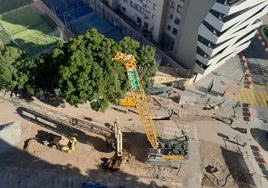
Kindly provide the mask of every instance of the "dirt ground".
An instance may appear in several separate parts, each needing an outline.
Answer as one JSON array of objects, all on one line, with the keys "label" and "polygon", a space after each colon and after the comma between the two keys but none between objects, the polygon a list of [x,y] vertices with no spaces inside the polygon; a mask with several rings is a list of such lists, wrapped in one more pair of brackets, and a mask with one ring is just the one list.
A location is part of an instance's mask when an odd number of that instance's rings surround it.
[{"label": "dirt ground", "polygon": [[[242,160],[230,151],[218,144],[195,138],[194,133],[189,133],[193,141],[189,148],[195,148],[198,155],[192,155],[189,161],[182,165],[182,169],[176,169],[158,168],[145,163],[146,155],[147,150],[150,146],[147,140],[135,109],[131,109],[127,110],[121,107],[110,106],[104,113],[92,111],[88,104],[80,105],[78,108],[72,107],[67,104],[63,105],[54,101],[41,101],[35,98],[33,101],[27,101],[14,97],[0,95],[0,125],[10,122],[18,121],[22,129],[21,137],[17,143],[13,145],[1,140],[1,146],[5,145],[8,149],[0,154],[0,187],[82,187],[82,183],[87,182],[93,182],[107,185],[109,187],[202,187],[213,187],[213,184],[207,179],[199,178],[200,174],[205,166],[213,163],[215,159],[219,160],[225,167],[227,174],[233,174],[228,179],[227,187],[237,187],[241,186],[233,181],[238,178],[239,182],[243,181],[242,177],[238,176],[236,161]],[[111,134],[111,128],[116,118],[118,118],[125,142],[124,147],[128,148],[129,153],[123,162],[120,170],[112,172],[104,170],[102,165],[103,161],[113,156],[115,151],[107,141],[107,135]],[[39,130],[55,133],[65,137],[75,136],[78,141],[75,151],[69,154],[47,147],[33,139]],[[196,118],[187,118],[187,113],[198,113],[189,106],[183,108],[170,100],[162,98],[157,100],[162,104],[156,103],[154,99],[150,99],[152,105],[152,111],[153,117],[159,118],[167,115],[166,109],[162,110],[160,106],[167,106],[171,108],[175,111],[185,111],[184,117],[187,130],[187,121],[200,120],[208,120],[208,116],[192,116]],[[175,119],[166,121],[169,125],[173,124],[175,127],[179,124],[177,116]],[[198,162],[195,169],[193,168],[189,171],[193,163],[191,162]],[[165,128],[165,120],[160,125],[161,130]],[[57,107],[45,103],[60,104]],[[235,156],[227,160],[228,156]],[[199,144],[199,147],[193,143]]]}]

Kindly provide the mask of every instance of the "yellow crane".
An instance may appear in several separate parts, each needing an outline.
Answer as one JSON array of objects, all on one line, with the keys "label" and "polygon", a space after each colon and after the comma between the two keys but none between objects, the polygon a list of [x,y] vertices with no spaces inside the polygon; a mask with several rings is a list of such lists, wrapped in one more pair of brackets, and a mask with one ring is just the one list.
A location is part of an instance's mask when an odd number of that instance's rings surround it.
[{"label": "yellow crane", "polygon": [[168,140],[157,137],[155,125],[153,121],[148,102],[137,71],[136,60],[134,56],[120,52],[117,52],[113,59],[114,60],[120,62],[125,66],[131,89],[131,96],[120,100],[120,105],[125,106],[135,106],[139,115],[141,121],[146,135],[148,140],[153,148],[152,153],[149,153],[148,157],[153,159],[158,158],[169,160],[183,160],[188,153],[188,136],[184,135],[183,136]]}]

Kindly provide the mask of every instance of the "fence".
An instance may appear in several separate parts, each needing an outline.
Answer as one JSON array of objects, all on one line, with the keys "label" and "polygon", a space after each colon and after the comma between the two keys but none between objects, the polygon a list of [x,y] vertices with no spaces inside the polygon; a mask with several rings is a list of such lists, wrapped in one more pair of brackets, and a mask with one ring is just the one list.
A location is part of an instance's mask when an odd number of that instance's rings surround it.
[{"label": "fence", "polygon": [[38,0],[34,2],[35,7],[37,8],[41,15],[42,14],[46,14],[49,18],[53,20],[55,24],[56,24],[63,34],[63,39],[64,41],[68,41],[70,38],[74,36],[74,35],[65,25],[62,21],[41,1],[39,0]]},{"label": "fence", "polygon": [[43,0],[38,3],[48,8],[50,13],[57,17],[73,34],[77,35],[85,33],[88,29],[95,28],[101,33],[115,40],[119,41],[123,39],[123,35],[118,27],[115,27],[107,21],[94,12],[94,10],[88,6],[89,5],[84,4],[82,0],[70,0],[63,2],[60,0]]},{"label": "fence", "polygon": [[83,6],[84,4],[82,0],[67,0],[69,1],[63,0],[42,0],[42,1],[53,13],[57,15],[61,15],[67,12],[77,8]]},{"label": "fence", "polygon": [[24,6],[33,3],[33,0],[1,0],[0,10],[0,14],[3,14],[16,9]]},{"label": "fence", "polygon": [[4,27],[1,23],[0,21],[0,44],[8,44],[12,42],[17,46],[19,45],[15,42],[15,41],[11,35]]}]

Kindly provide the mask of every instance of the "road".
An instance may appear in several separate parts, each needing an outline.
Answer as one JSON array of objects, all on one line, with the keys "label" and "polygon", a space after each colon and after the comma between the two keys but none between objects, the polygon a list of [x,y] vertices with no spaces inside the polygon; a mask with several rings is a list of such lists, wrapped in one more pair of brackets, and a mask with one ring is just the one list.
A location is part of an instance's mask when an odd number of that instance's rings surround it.
[{"label": "road", "polygon": [[[186,89],[186,97],[190,100],[190,97],[194,97],[196,101],[189,101],[191,103],[199,103],[199,104],[208,102],[212,105],[214,105],[224,101],[224,109],[216,110],[214,112],[226,117],[233,117],[234,119],[233,127],[235,126],[249,129],[247,134],[236,133],[239,143],[246,143],[247,147],[240,147],[248,167],[254,175],[255,183],[261,187],[268,187],[268,176],[267,167],[260,163],[259,159],[263,157],[265,161],[268,161],[268,141],[265,134],[268,129],[268,94],[268,56],[263,49],[259,40],[255,37],[254,37],[250,46],[243,52],[247,59],[249,70],[253,84],[252,88],[245,88],[247,81],[243,76],[243,72],[244,70],[242,64],[237,56],[228,60],[224,65],[196,83]],[[247,118],[248,109],[247,104],[252,104],[251,118]],[[252,147],[257,146],[261,148],[258,157]],[[226,130],[226,135],[232,138],[230,130]],[[212,82],[213,86],[211,92],[207,92]],[[208,130],[204,135],[213,135]],[[202,129],[197,131],[198,135],[202,134]],[[216,128],[211,127],[211,131],[215,131]]]}]

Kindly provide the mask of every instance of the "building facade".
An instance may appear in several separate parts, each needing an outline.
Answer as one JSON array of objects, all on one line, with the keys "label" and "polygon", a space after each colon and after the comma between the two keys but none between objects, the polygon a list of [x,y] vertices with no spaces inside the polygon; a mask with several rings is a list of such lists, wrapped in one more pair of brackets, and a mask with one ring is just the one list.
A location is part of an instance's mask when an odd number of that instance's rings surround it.
[{"label": "building facade", "polygon": [[260,18],[268,12],[268,0],[100,0],[105,4],[112,9],[120,14],[122,14],[135,23],[135,27],[139,29],[152,40],[161,45],[164,50],[181,66],[187,69],[195,69],[195,81],[200,79],[223,64],[228,59],[234,56],[249,46],[250,40],[255,34],[257,29],[262,23]]}]

